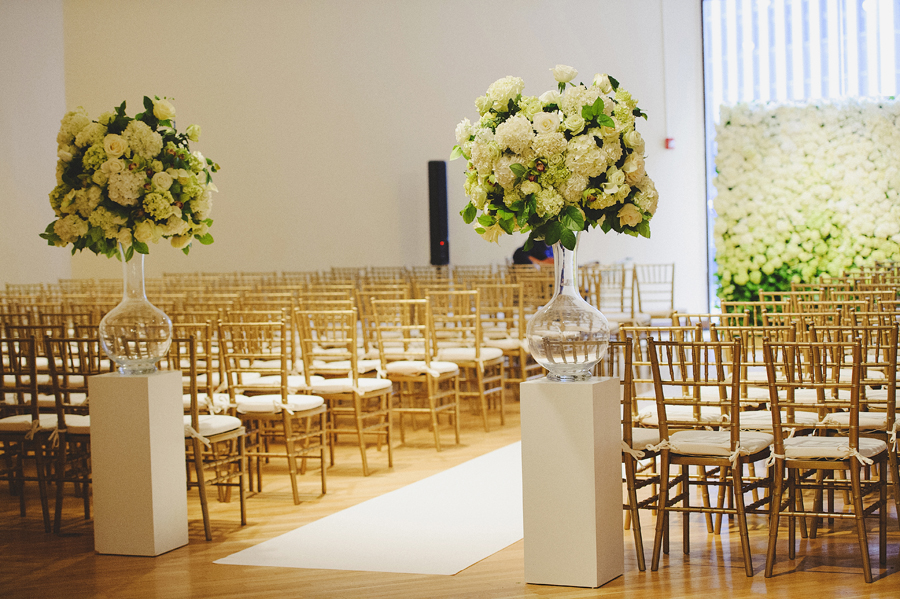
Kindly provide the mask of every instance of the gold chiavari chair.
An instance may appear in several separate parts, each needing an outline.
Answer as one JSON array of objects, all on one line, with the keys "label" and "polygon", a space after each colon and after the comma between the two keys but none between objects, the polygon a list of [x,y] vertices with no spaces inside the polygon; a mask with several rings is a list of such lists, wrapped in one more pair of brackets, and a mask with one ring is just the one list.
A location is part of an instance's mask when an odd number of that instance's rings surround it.
[{"label": "gold chiavari chair", "polygon": [[[610,340],[606,357],[597,365],[597,376],[618,376],[622,390],[622,432],[623,436],[622,457],[626,500],[623,504],[623,508],[626,512],[626,527],[632,530],[639,570],[643,572],[646,568],[639,509],[654,510],[657,497],[655,492],[649,497],[642,500],[638,499],[638,491],[650,486],[656,488],[659,478],[655,471],[656,447],[660,442],[658,429],[633,427],[633,417],[637,414],[632,401],[633,377],[632,359],[633,343],[629,340]],[[652,462],[646,466],[641,465],[641,461]],[[651,475],[644,474],[648,469],[653,471]]]},{"label": "gold chiavari chair", "polygon": [[757,326],[761,325],[763,321],[762,315],[764,311],[769,313],[790,312],[792,309],[790,301],[769,302],[753,301],[721,301],[721,309],[723,313],[748,313],[750,322],[748,324]]},{"label": "gold chiavari chair", "polygon": [[[886,549],[886,493],[885,474],[889,449],[883,440],[860,436],[860,366],[862,362],[862,347],[859,339],[850,341],[765,342],[766,360],[773,419],[774,447],[771,472],[774,479],[765,575],[770,578],[774,573],[780,519],[785,515],[788,520],[788,557],[795,559],[795,521],[799,518],[822,518],[849,519],[855,521],[865,582],[872,582],[865,518],[878,512],[880,563],[885,565]],[[849,425],[846,436],[789,436],[788,431],[796,427],[791,415],[807,407],[794,401],[797,390],[814,390],[828,411],[846,410],[849,414]],[[841,511],[831,510],[823,511],[821,492],[825,490],[845,489],[853,498]],[[805,510],[803,499],[805,490],[816,490],[816,498],[812,510]],[[875,479],[865,478],[873,464],[881,474]],[[876,493],[877,497],[869,507],[864,507],[864,497]],[[850,480],[837,478],[837,472],[850,471]],[[818,473],[813,481],[804,474],[809,471]],[[820,424],[823,429],[832,425]]]},{"label": "gold chiavari chair", "polygon": [[677,327],[680,326],[700,326],[705,330],[709,330],[711,325],[728,326],[750,326],[748,313],[684,313],[675,311],[671,315],[672,325]]},{"label": "gold chiavari chair", "polygon": [[[367,454],[367,437],[375,436],[379,452],[383,441],[387,447],[388,468],[393,466],[392,451],[392,383],[389,379],[361,377],[359,369],[357,319],[356,310],[329,310],[313,311],[299,310],[297,314],[299,335],[305,366],[303,372],[310,390],[324,398],[329,407],[330,423],[329,432],[334,444],[339,434],[351,434],[356,437],[361,456],[364,477],[370,474]],[[327,372],[328,364],[336,360],[348,362],[350,367],[347,376],[314,381],[311,377],[320,371]]]},{"label": "gold chiavari chair", "polygon": [[520,383],[544,376],[545,369],[535,361],[528,349],[525,335],[526,329],[524,289],[521,283],[509,283],[505,284],[480,284],[476,287],[480,300],[484,346],[500,348],[506,358],[504,383],[517,398]]},{"label": "gold chiavari chair", "polygon": [[90,497],[89,486],[91,482],[90,459],[90,417],[88,413],[88,377],[115,371],[115,364],[108,359],[97,336],[89,338],[44,338],[44,342],[55,403],[55,414],[57,419],[54,442],[56,491],[56,503],[54,521],[54,532],[60,533],[65,483],[73,483],[82,495],[85,519],[90,519]]},{"label": "gold chiavari chair", "polygon": [[[670,319],[675,310],[674,298],[675,266],[674,262],[665,264],[634,264],[632,277],[633,291],[632,291],[637,312],[647,314],[653,319]],[[673,320],[672,324],[677,325]]]},{"label": "gold chiavari chair", "polygon": [[[897,398],[896,394],[897,378],[898,322],[885,323],[855,323],[844,326],[810,326],[810,340],[837,343],[847,343],[858,339],[861,344],[861,352],[859,394],[859,431],[861,435],[880,439],[888,443],[888,462],[897,512],[900,515],[900,475],[898,471],[897,440],[898,425],[896,417]],[[822,425],[831,425],[826,431],[833,434],[845,434],[850,424],[851,414],[846,411],[829,409],[825,408],[820,414]],[[845,379],[850,375],[849,368],[845,366],[842,372],[827,371],[824,376],[839,376]]]},{"label": "gold chiavari chair", "polygon": [[382,369],[386,375],[397,387],[397,402],[392,411],[399,415],[401,442],[405,442],[404,415],[411,415],[415,423],[415,416],[422,414],[429,416],[437,452],[441,451],[440,428],[440,417],[445,414],[449,416],[457,444],[460,443],[459,367],[456,363],[437,360],[433,334],[433,324],[429,301],[422,299],[372,299],[372,305]]},{"label": "gold chiavari chair", "polygon": [[780,291],[764,290],[760,289],[758,293],[759,302],[772,304],[782,302],[788,302],[790,312],[799,312],[798,303],[802,301],[809,302],[815,302],[824,301],[828,299],[825,292],[819,289],[792,291]]},{"label": "gold chiavari chair", "polygon": [[[261,463],[272,457],[287,458],[294,504],[300,504],[300,498],[297,477],[304,473],[307,459],[319,460],[321,468],[321,493],[326,494],[326,474],[325,453],[328,446],[328,431],[326,421],[327,408],[322,397],[309,394],[308,378],[290,374],[289,366],[294,354],[293,332],[286,319],[274,321],[218,321],[218,339],[220,359],[224,360],[229,397],[248,433],[247,450],[248,463],[256,466],[257,489],[261,491]],[[303,464],[298,468],[298,460]]]},{"label": "gold chiavari chair", "polygon": [[[0,418],[0,446],[2,453],[0,464],[0,479],[8,482],[12,493],[18,495],[21,515],[26,516],[26,482],[37,481],[45,531],[51,531],[45,459],[50,443],[50,435],[57,425],[57,414],[40,412],[38,402],[38,377],[36,361],[36,345],[43,341],[33,336],[0,338],[0,408],[4,417]],[[25,463],[29,460],[34,461],[34,474],[25,468]]]},{"label": "gold chiavari chair", "polygon": [[480,293],[476,290],[466,291],[429,291],[427,298],[431,306],[433,317],[434,346],[438,348],[438,360],[456,363],[461,369],[460,397],[477,400],[480,407],[485,431],[489,432],[488,407],[494,404],[498,405],[501,425],[505,425],[504,378],[504,360],[503,350],[485,345],[481,314]]},{"label": "gold chiavari chair", "polygon": [[[197,487],[199,495],[206,539],[211,542],[212,534],[208,503],[208,487],[218,487],[220,500],[230,500],[230,489],[237,487],[239,496],[241,526],[246,525],[245,480],[247,469],[245,450],[248,433],[241,420],[233,415],[201,413],[201,374],[205,370],[208,378],[210,367],[198,356],[197,347],[204,349],[211,334],[206,330],[203,337],[192,335],[182,338],[174,336],[165,361],[164,368],[182,371],[187,382],[189,405],[184,416],[186,455],[188,467],[194,470],[195,479],[188,478],[188,488]],[[212,325],[204,325],[209,329]]]},{"label": "gold chiavari chair", "polygon": [[[751,504],[746,503],[745,495],[753,489],[766,485],[766,481],[745,481],[743,475],[744,465],[767,459],[773,436],[767,433],[742,430],[740,424],[741,412],[739,402],[740,343],[659,341],[650,338],[649,349],[660,423],[660,491],[651,571],[658,570],[670,513],[674,511],[683,513],[683,553],[689,553],[689,514],[693,512],[723,514],[731,514],[736,520],[746,576],[754,576],[746,514],[759,509],[768,502],[768,496]],[[691,484],[715,485],[730,494],[729,508],[720,500],[716,506],[691,504]],[[717,395],[720,400],[711,404],[721,410],[722,418],[717,431],[698,426],[702,406],[701,395]],[[722,474],[720,478],[703,478],[695,481],[685,473],[689,466],[717,468]],[[669,470],[673,465],[682,467],[683,485],[676,497],[670,497]],[[693,411],[693,418],[677,419],[667,410],[669,406]],[[715,393],[700,393],[703,387],[714,389]],[[732,356],[731,365],[726,365],[726,356]]]}]

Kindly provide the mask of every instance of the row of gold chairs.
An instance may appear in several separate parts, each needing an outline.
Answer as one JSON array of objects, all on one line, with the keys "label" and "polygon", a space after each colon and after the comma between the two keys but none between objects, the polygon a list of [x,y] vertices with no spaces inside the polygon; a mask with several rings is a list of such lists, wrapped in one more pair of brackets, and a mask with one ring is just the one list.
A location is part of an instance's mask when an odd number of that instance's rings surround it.
[{"label": "row of gold chairs", "polygon": [[[689,552],[688,513],[705,513],[709,532],[717,532],[726,513],[736,520],[747,576],[753,574],[746,519],[748,514],[764,514],[770,522],[765,573],[771,577],[776,561],[780,518],[788,518],[789,558],[795,558],[795,525],[799,520],[802,533],[814,537],[822,518],[849,518],[855,521],[865,579],[872,581],[865,518],[878,515],[879,559],[884,565],[887,506],[887,481],[890,476],[896,504],[899,497],[896,443],[897,316],[889,322],[858,319],[837,325],[807,314],[797,322],[764,327],[748,324],[750,314],[694,315],[678,322],[687,326],[623,328],[624,338],[611,343],[611,369],[618,368],[623,385],[623,457],[629,518],[634,534],[640,569],[644,564],[638,509],[652,509],[656,514],[652,569],[658,569],[662,553],[668,553],[668,522],[671,511],[684,514],[684,552]],[[836,490],[845,492],[843,509],[823,505],[823,496],[831,497]],[[700,504],[691,503],[691,487],[702,488]],[[639,500],[636,493],[643,488],[653,488],[650,498]],[[812,509],[804,508],[803,497],[812,497]],[[755,476],[759,465],[767,469],[767,476]],[[649,475],[639,476],[640,468],[649,463]],[[720,489],[714,503],[707,489]],[[874,494],[874,500],[865,508],[862,500]],[[670,468],[678,468],[677,478],[671,479]]]}]

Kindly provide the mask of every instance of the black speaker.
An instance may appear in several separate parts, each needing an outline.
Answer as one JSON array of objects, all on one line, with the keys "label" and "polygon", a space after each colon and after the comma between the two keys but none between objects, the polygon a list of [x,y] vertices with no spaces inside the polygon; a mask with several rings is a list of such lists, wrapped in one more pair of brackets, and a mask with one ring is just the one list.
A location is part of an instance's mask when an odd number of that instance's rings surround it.
[{"label": "black speaker", "polygon": [[447,201],[446,161],[428,161],[430,235],[430,256],[432,265],[449,265],[449,251]]}]

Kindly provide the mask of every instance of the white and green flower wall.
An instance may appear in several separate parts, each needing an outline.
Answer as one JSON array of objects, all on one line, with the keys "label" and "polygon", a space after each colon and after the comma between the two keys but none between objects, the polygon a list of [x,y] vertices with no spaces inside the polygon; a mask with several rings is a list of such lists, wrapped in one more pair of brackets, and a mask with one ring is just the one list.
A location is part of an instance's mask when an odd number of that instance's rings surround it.
[{"label": "white and green flower wall", "polygon": [[717,133],[715,221],[714,232],[721,300],[756,300],[759,290],[789,289],[791,281],[810,281],[821,274],[840,275],[844,270],[871,264],[879,260],[900,259],[900,101],[849,100],[802,105],[742,104],[722,108]]}]

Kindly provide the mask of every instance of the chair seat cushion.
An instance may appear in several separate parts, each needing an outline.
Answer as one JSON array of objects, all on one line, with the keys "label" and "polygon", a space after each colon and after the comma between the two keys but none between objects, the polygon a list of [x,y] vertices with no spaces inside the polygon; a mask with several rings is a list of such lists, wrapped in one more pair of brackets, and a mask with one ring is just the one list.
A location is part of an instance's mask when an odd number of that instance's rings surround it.
[{"label": "chair seat cushion", "polygon": [[[859,412],[859,428],[865,430],[872,430],[887,431],[887,413],[883,412]],[[841,428],[846,428],[850,426],[850,412],[839,412],[826,415],[821,422],[824,424],[834,425]]]},{"label": "chair seat cushion", "polygon": [[656,445],[660,442],[660,434],[658,429],[652,428],[647,428],[637,427],[632,429],[632,448],[638,450],[643,450]]},{"label": "chair seat cushion", "polygon": [[[692,455],[715,456],[728,456],[731,452],[730,431],[685,430],[671,434],[669,438],[673,453]],[[773,435],[766,433],[750,431],[741,431],[739,443],[741,453],[754,454],[766,448],[774,442]]]},{"label": "chair seat cushion", "polygon": [[[448,348],[439,349],[437,356],[439,360],[457,362],[475,362],[475,348],[458,347]],[[482,361],[490,361],[503,357],[503,350],[495,347],[482,347],[480,350],[480,356]]]},{"label": "chair seat cushion", "polygon": [[67,432],[74,435],[85,435],[90,434],[90,416],[88,415],[65,414],[65,420]]},{"label": "chair seat cushion", "polygon": [[[666,415],[669,420],[678,421],[694,421],[693,409],[689,406],[670,406],[666,406]],[[702,406],[701,411],[700,422],[704,423],[717,424],[725,421],[721,410],[718,406]],[[654,406],[645,410],[641,411],[635,421],[640,424],[646,427],[655,427],[659,425],[659,421],[656,406]]]},{"label": "chair seat cushion", "polygon": [[[30,414],[19,414],[0,419],[0,432],[28,432],[32,427],[32,418]],[[57,424],[57,418],[56,414],[51,414],[39,414],[40,430],[47,431],[56,428]]]},{"label": "chair seat cushion", "polygon": [[[304,376],[300,375],[287,375],[287,381],[288,393],[296,393],[309,391],[318,383],[325,380],[323,377],[315,375],[310,376],[310,386],[307,386]],[[260,377],[249,382],[245,381],[245,386],[252,390],[253,387],[279,387],[281,384],[281,375],[268,376]]]},{"label": "chair seat cushion", "polygon": [[[207,411],[211,413],[219,413],[228,407],[230,403],[230,399],[228,393],[214,393],[211,400],[207,393],[198,393],[198,408],[202,411]],[[190,410],[191,406],[191,394],[183,394],[183,407],[185,411]]]},{"label": "chair seat cushion", "polygon": [[[760,410],[758,411],[748,411],[740,413],[740,426],[742,429],[763,430],[772,430],[773,426],[772,420],[773,416],[771,410]],[[814,413],[810,412],[794,411],[794,423],[801,425],[814,425],[818,423],[818,416]],[[788,426],[786,413],[782,411],[781,420],[784,426]]]},{"label": "chair seat cushion", "polygon": [[[349,378],[335,378],[333,379],[325,379],[312,385],[312,392],[323,394],[350,393],[354,391],[353,379]],[[363,394],[391,389],[392,385],[391,381],[387,379],[369,378],[359,378],[357,381],[357,390]]]},{"label": "chair seat cushion", "polygon": [[484,342],[484,346],[489,347],[498,348],[505,351],[518,350],[524,348],[524,340],[520,340],[515,338],[499,338],[495,339],[486,339]]},{"label": "chair seat cushion", "polygon": [[[802,436],[789,438],[784,440],[785,458],[790,459],[846,459],[849,455],[849,439],[841,437]],[[863,457],[871,458],[887,450],[887,444],[879,439],[860,437],[858,451]]]},{"label": "chair seat cushion", "polygon": [[455,373],[459,372],[459,366],[453,362],[437,361],[430,361],[430,369],[425,361],[400,360],[388,363],[386,367],[387,374],[412,375],[420,375],[428,373],[436,377],[442,374]]},{"label": "chair seat cushion", "polygon": [[[236,417],[224,415],[209,415],[205,414],[199,416],[197,433],[204,437],[208,437],[238,429],[242,426],[240,419]],[[191,415],[184,415],[185,438],[190,437]]]},{"label": "chair seat cushion", "polygon": [[[350,360],[342,360],[327,362],[316,360],[313,366],[316,372],[328,374],[350,374],[352,367]],[[376,359],[359,359],[357,362],[358,373],[366,373],[374,371],[380,368],[380,360]]]},{"label": "chair seat cushion", "polygon": [[[282,399],[280,395],[269,394],[271,395],[260,395],[240,398],[237,402],[237,409],[238,413],[247,414],[255,413],[270,414],[278,413],[281,411]],[[312,395],[290,395],[286,404],[288,409],[294,412],[299,412],[314,409],[324,404],[324,399],[318,396]]]}]

